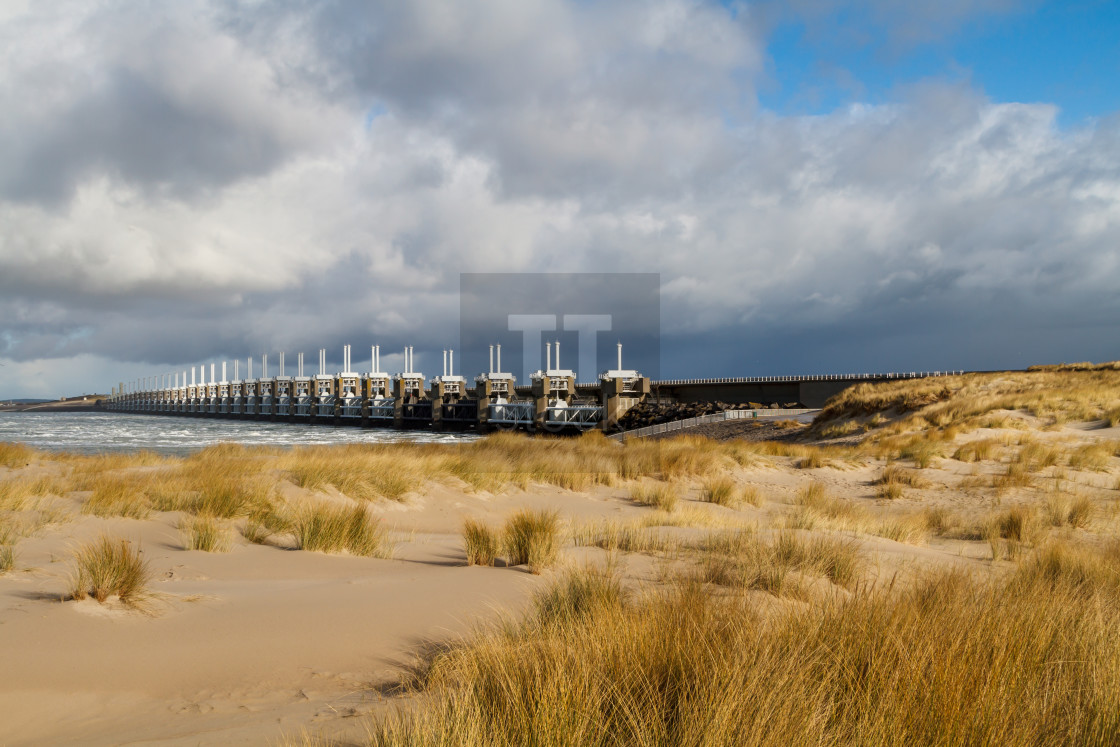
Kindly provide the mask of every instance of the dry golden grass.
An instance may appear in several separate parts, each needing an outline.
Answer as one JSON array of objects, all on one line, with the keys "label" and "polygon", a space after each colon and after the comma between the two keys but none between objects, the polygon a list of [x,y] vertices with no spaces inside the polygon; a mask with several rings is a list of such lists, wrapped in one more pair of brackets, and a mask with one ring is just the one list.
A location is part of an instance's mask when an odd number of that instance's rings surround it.
[{"label": "dry golden grass", "polygon": [[504,525],[502,542],[504,552],[511,566],[526,565],[532,573],[538,574],[555,564],[558,560],[561,541],[559,515],[556,511],[538,511],[520,510],[512,515]]},{"label": "dry golden grass", "polygon": [[1033,546],[1041,536],[1041,527],[1035,512],[1025,507],[1016,506],[990,518],[984,532],[984,536],[989,542],[993,560],[997,560],[1002,556],[1009,560],[1015,560],[1019,558],[1026,547]]},{"label": "dry golden grass", "polygon": [[591,618],[608,610],[619,609],[629,601],[631,595],[622,584],[617,571],[609,564],[604,567],[587,566],[567,570],[558,581],[537,595],[534,600],[535,621],[542,626],[552,626],[563,625]]},{"label": "dry golden grass", "polygon": [[69,491],[68,481],[58,477],[49,475],[32,477],[25,477],[21,476],[0,481],[0,511],[21,511],[36,503],[37,499],[49,496],[65,496]]},{"label": "dry golden grass", "polygon": [[15,546],[4,542],[0,544],[0,575],[9,572],[14,568],[16,560]]},{"label": "dry golden grass", "polygon": [[[957,572],[937,573],[906,590],[857,587],[853,595],[765,614],[756,605],[693,583],[631,599],[606,575],[579,570],[542,594],[536,613],[520,625],[505,625],[482,633],[470,644],[438,653],[417,684],[429,697],[425,708],[397,711],[375,722],[371,742],[378,745],[434,744],[741,745],[833,744],[895,745],[900,744],[1109,745],[1120,731],[1120,656],[1120,627],[1115,624],[1120,578],[1117,551],[1049,546],[1001,581],[983,582]],[[725,549],[746,555],[759,551],[756,537],[747,536]]]},{"label": "dry golden grass", "polygon": [[91,596],[101,604],[116,595],[121,603],[135,607],[140,605],[148,595],[147,587],[152,575],[147,563],[141,556],[141,551],[128,540],[103,536],[97,540],[78,548],[74,553],[76,568],[71,584],[71,597],[79,601]]},{"label": "dry golden grass", "polygon": [[39,454],[22,443],[0,442],[0,466],[12,469],[19,469],[29,465]]},{"label": "dry golden grass", "polygon": [[144,519],[150,514],[151,505],[138,480],[114,473],[101,473],[91,482],[92,494],[82,506],[82,512],[102,517],[120,516],[125,518]]},{"label": "dry golden grass", "polygon": [[801,594],[800,585],[790,575],[796,572],[820,575],[839,585],[848,586],[856,582],[862,562],[857,544],[852,540],[826,536],[814,536],[807,538],[788,532],[781,533],[771,542],[763,541],[755,531],[747,530],[735,533],[710,536],[704,543],[699,577],[703,582],[746,589],[758,589],[780,596],[786,593]]},{"label": "dry golden grass", "polygon": [[903,487],[909,487],[921,489],[929,487],[929,482],[918,473],[913,471],[907,470],[895,464],[891,464],[886,467],[881,474],[872,484],[878,487],[876,493],[878,497],[893,500],[903,497]]},{"label": "dry golden grass", "polygon": [[1088,525],[1095,510],[1092,500],[1087,495],[1069,495],[1056,491],[1047,496],[1045,503],[1045,514],[1051,526],[1058,527],[1067,525],[1076,528],[1083,528]]},{"label": "dry golden grass", "polygon": [[463,531],[464,544],[468,565],[476,565],[489,566],[493,565],[500,551],[500,536],[486,524],[468,517],[464,520]]},{"label": "dry golden grass", "polygon": [[1028,466],[1020,462],[1013,462],[1008,464],[1004,473],[996,476],[993,482],[994,487],[998,489],[1021,488],[1030,488],[1034,483],[1030,470]]},{"label": "dry golden grass", "polygon": [[680,487],[673,483],[658,483],[651,484],[639,484],[632,487],[630,491],[630,499],[639,504],[656,508],[661,511],[672,512],[677,508],[680,500]]},{"label": "dry golden grass", "polygon": [[[924,420],[938,427],[956,424],[985,427],[984,419],[997,411],[1023,411],[1052,423],[1079,421],[1110,420],[1120,407],[1120,364],[1109,363],[1079,370],[1043,368],[1022,372],[978,374],[855,385],[831,400],[814,421],[813,428],[819,431],[832,422],[841,418],[876,413],[919,413]],[[1007,426],[996,418],[993,427]]]},{"label": "dry golden grass", "polygon": [[184,518],[178,523],[185,550],[198,550],[208,552],[227,552],[232,544],[232,530],[229,525],[211,516],[189,516]]},{"label": "dry golden grass", "polygon": [[1001,444],[998,439],[985,438],[970,441],[961,445],[953,455],[954,459],[964,462],[972,463],[992,460]]},{"label": "dry golden grass", "polygon": [[291,509],[286,505],[271,500],[254,508],[246,520],[241,530],[242,535],[249,541],[255,544],[267,544],[272,537],[279,534],[291,534],[294,530],[295,522]]},{"label": "dry golden grass", "polygon": [[376,521],[372,519],[362,505],[350,507],[317,504],[306,506],[296,514],[293,526],[297,549],[328,553],[347,553],[358,556],[387,558],[391,556],[393,548],[389,542],[386,530]]},{"label": "dry golden grass", "polygon": [[701,500],[723,506],[733,508],[737,507],[746,501],[743,490],[730,478],[726,476],[718,476],[709,478],[703,482],[701,493]]},{"label": "dry golden grass", "polygon": [[1032,441],[1026,441],[1012,460],[1016,463],[1021,465],[1029,472],[1036,472],[1062,464],[1065,460],[1064,450],[1059,446]]},{"label": "dry golden grass", "polygon": [[616,551],[649,554],[671,551],[676,549],[681,545],[678,541],[671,539],[641,523],[623,522],[616,520],[605,520],[600,522],[578,526],[572,530],[572,540],[576,546],[594,546],[610,551]]},{"label": "dry golden grass", "polygon": [[828,492],[823,483],[811,482],[801,489],[795,499],[796,510],[789,519],[790,528],[811,530],[817,528],[826,528],[846,530],[864,530],[868,522],[868,516],[865,510],[850,501],[832,496]]},{"label": "dry golden grass", "polygon": [[1077,470],[1106,471],[1109,466],[1109,462],[1116,450],[1113,442],[1101,442],[1103,443],[1087,444],[1076,448],[1069,454],[1069,468]]}]

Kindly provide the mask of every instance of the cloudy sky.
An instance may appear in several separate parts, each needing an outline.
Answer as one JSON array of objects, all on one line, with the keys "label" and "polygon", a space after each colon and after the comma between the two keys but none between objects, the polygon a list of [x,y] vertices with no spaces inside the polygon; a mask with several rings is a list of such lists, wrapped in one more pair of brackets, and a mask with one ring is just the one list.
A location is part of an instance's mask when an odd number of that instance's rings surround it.
[{"label": "cloudy sky", "polygon": [[[435,374],[441,348],[457,345],[460,272],[657,272],[661,276],[662,377],[1012,367],[1046,362],[1120,359],[1120,7],[1106,0],[946,0],[903,4],[888,0],[698,1],[424,0],[140,1],[0,2],[0,397],[50,397],[106,390],[121,379],[251,354],[327,350],[336,362],[342,345],[416,346],[416,361]],[[383,367],[396,371],[400,356],[383,353]]]}]

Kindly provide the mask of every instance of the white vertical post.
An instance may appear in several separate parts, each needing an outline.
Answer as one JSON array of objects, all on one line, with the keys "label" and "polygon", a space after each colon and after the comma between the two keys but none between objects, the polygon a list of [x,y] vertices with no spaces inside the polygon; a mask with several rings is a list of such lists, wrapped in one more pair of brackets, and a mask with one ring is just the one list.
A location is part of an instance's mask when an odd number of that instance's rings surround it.
[{"label": "white vertical post", "polygon": [[546,342],[546,367],[545,374],[552,369],[551,360],[551,353],[552,349],[551,342]]},{"label": "white vertical post", "polygon": [[247,380],[253,380],[253,360],[250,355],[247,359]]},{"label": "white vertical post", "polygon": [[502,369],[501,366],[501,346],[499,343],[496,347],[497,361],[497,369],[500,373]]},{"label": "white vertical post", "polygon": [[448,350],[444,348],[443,353],[443,377],[447,377],[448,373]]},{"label": "white vertical post", "polygon": [[215,383],[216,379],[216,364],[212,362],[210,365],[210,382],[212,386]]},{"label": "white vertical post", "polygon": [[555,343],[556,347],[555,360],[556,368],[557,370],[561,369],[560,358],[560,342],[558,339]]},{"label": "white vertical post", "polygon": [[622,343],[618,341],[617,348],[617,358],[618,356],[617,370],[622,371]]},{"label": "white vertical post", "polygon": [[239,359],[235,359],[235,365],[234,380],[240,380],[239,367]]},{"label": "white vertical post", "polygon": [[494,373],[494,345],[489,345],[489,373],[492,374]]},{"label": "white vertical post", "polygon": [[228,381],[227,374],[227,362],[223,360],[222,365],[222,381],[224,382]]},{"label": "white vertical post", "polygon": [[454,376],[454,350],[450,348],[449,353],[449,375]]}]

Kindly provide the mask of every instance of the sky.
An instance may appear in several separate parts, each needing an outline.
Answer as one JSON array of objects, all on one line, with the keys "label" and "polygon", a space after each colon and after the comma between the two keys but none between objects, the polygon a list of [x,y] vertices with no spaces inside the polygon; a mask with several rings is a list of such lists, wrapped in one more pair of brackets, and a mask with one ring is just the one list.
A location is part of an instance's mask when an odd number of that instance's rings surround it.
[{"label": "sky", "polygon": [[106,391],[119,381],[220,360],[327,349],[332,367],[341,364],[341,346],[381,344],[383,369],[400,370],[401,346],[413,345],[419,367],[437,374],[442,349],[457,345],[461,272],[651,272],[660,274],[661,378],[1008,368],[1065,361],[1120,360],[1120,3],[1094,0],[776,1],[353,0],[0,2],[0,397],[54,397]]}]

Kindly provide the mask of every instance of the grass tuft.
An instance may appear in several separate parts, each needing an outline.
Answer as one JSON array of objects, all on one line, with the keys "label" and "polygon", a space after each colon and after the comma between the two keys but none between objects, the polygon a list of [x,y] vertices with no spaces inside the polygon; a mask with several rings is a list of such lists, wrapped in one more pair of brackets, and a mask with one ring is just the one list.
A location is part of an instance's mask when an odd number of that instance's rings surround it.
[{"label": "grass tuft", "polygon": [[214,517],[208,516],[188,517],[183,518],[178,525],[183,541],[185,550],[198,550],[208,552],[226,552],[230,549],[232,542],[232,533],[230,527]]},{"label": "grass tuft", "polygon": [[0,575],[9,572],[14,568],[16,560],[15,546],[7,544],[0,544]]},{"label": "grass tuft", "polygon": [[538,511],[520,510],[512,515],[506,522],[503,531],[503,548],[510,565],[527,565],[532,573],[539,574],[545,569],[555,564],[559,555],[560,534],[559,515],[556,511]]},{"label": "grass tuft", "polygon": [[732,479],[727,477],[712,477],[704,481],[701,494],[701,500],[723,506],[733,508],[741,505],[744,501],[743,493]]},{"label": "grass tuft", "polygon": [[34,450],[21,443],[5,442],[0,442],[0,466],[12,469],[19,469],[29,465],[36,453]]},{"label": "grass tuft", "polygon": [[537,622],[543,626],[566,624],[600,615],[605,611],[622,608],[628,603],[629,596],[618,575],[612,567],[600,568],[588,567],[567,570],[562,578],[535,597],[534,602]]},{"label": "grass tuft", "polygon": [[464,520],[463,535],[467,561],[468,565],[492,566],[497,557],[500,549],[499,535],[487,525],[474,519],[468,518]]},{"label": "grass tuft", "polygon": [[666,512],[672,512],[678,505],[680,498],[678,487],[672,483],[663,483],[659,482],[652,485],[639,484],[632,487],[630,491],[631,500],[642,505],[653,507]]},{"label": "grass tuft", "polygon": [[98,603],[103,603],[115,594],[123,604],[136,607],[147,595],[147,587],[152,575],[147,562],[142,558],[140,549],[127,540],[103,535],[97,540],[81,547],[75,551],[76,571],[71,584],[71,597],[77,601],[92,596]]},{"label": "grass tuft", "polygon": [[296,515],[293,526],[297,549],[328,553],[346,552],[357,556],[386,558],[391,556],[392,550],[385,531],[378,522],[371,519],[364,506],[360,505],[350,507],[319,504],[307,507]]}]

